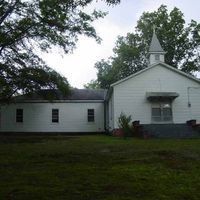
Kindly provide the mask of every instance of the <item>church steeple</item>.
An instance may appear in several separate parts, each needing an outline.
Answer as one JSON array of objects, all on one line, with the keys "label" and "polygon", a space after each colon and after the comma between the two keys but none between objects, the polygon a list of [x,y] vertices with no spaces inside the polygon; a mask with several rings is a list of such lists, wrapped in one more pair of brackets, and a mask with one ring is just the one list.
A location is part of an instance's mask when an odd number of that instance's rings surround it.
[{"label": "church steeple", "polygon": [[164,56],[166,52],[165,52],[161,46],[159,41],[156,35],[155,30],[156,29],[154,29],[152,38],[149,50],[149,57],[150,65],[154,64],[158,62],[164,62]]}]

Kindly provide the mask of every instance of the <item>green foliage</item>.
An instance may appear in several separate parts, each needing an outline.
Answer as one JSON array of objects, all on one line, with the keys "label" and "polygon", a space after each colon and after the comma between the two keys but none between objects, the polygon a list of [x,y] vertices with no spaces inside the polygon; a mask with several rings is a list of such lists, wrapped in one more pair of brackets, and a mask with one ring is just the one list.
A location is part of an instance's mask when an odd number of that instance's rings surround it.
[{"label": "green foliage", "polygon": [[100,87],[98,82],[96,81],[98,80],[91,80],[90,82],[84,85],[84,88],[89,89],[99,89]]},{"label": "green foliage", "polygon": [[122,112],[119,117],[118,119],[118,123],[119,129],[120,127],[123,131],[124,135],[124,137],[132,136],[132,132],[131,125],[130,126],[131,120],[132,120],[131,115],[127,116]]},{"label": "green foliage", "polygon": [[[38,1],[32,0],[1,0],[0,15],[0,89],[0,100],[5,100],[17,94],[17,92],[24,93],[30,92],[34,90],[50,88],[51,89],[59,89],[64,92],[68,92],[68,84],[66,79],[54,71],[49,69],[37,53],[36,54],[38,48],[47,52],[54,46],[61,47],[66,54],[75,48],[78,36],[82,34],[96,39],[97,42],[101,41],[92,25],[93,20],[106,16],[104,12],[94,10],[93,12],[88,14],[83,11],[86,6],[94,0],[87,0],[77,1],[65,0],[61,1],[55,0],[42,0]],[[120,3],[120,0],[104,0],[108,5]]]},{"label": "green foliage", "polygon": [[108,62],[104,60],[100,60],[102,61],[96,63],[95,66],[95,67],[98,71],[97,76],[97,81],[100,86],[100,88],[109,88],[110,84],[111,84],[116,81],[118,80],[118,71],[117,71],[118,69],[112,67],[112,65]]},{"label": "green foliage", "polygon": [[176,7],[168,13],[167,6],[161,5],[157,11],[151,12],[146,12],[142,15],[137,24],[136,31],[141,39],[141,43],[144,47],[145,50],[144,55],[148,54],[148,46],[145,44],[149,44],[152,36],[152,30],[155,25],[156,29],[156,32],[159,39],[163,48],[166,52],[165,58],[165,62],[173,67],[178,68],[185,72],[190,73],[194,72],[198,70],[197,65],[197,61],[198,57],[195,52],[199,48],[200,42],[199,43],[200,35],[194,38],[195,31],[200,30],[200,24],[199,24],[193,20],[187,26],[184,19],[184,14]]},{"label": "green foliage", "polygon": [[176,7],[169,12],[165,5],[161,5],[157,11],[151,12],[144,12],[138,21],[134,33],[129,33],[124,37],[118,37],[114,51],[113,50],[114,55],[107,60],[102,60],[96,63],[95,67],[97,68],[97,81],[102,88],[109,88],[110,84],[111,84],[132,74],[148,66],[148,52],[153,32],[153,27],[156,27],[156,33],[163,48],[167,52],[165,56],[165,62],[170,65],[183,71],[191,74],[199,70],[198,68],[200,60],[198,53],[200,49],[200,24],[193,20],[187,26],[185,22],[183,13]]}]

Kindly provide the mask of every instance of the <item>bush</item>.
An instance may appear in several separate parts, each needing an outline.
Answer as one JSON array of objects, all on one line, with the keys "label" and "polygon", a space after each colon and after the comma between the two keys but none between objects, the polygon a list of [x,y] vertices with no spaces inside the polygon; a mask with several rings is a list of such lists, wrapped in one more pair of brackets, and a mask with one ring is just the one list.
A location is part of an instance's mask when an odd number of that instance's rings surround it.
[{"label": "bush", "polygon": [[118,124],[119,128],[120,128],[122,129],[124,134],[123,136],[125,137],[132,136],[132,131],[130,123],[132,119],[131,116],[132,115],[126,116],[123,112],[119,115],[121,116],[118,118]]}]

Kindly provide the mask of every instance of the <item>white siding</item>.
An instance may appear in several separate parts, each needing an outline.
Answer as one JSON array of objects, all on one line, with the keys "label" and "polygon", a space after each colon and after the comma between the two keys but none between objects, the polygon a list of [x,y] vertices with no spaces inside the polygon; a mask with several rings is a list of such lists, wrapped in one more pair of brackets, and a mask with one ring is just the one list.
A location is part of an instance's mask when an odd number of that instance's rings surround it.
[{"label": "white siding", "polygon": [[[140,120],[141,123],[146,124],[151,124],[151,103],[146,98],[146,92],[175,92],[179,93],[179,97],[178,97],[172,102],[173,118],[173,123],[185,123],[187,120],[195,118],[195,119],[200,120],[200,88],[200,84],[165,67],[158,65],[146,71],[125,81],[113,86],[114,108],[114,127],[117,128],[117,120],[121,112],[123,112],[128,115],[132,115],[132,120]],[[191,107],[188,107],[188,87],[197,87],[195,94],[192,95],[192,90],[190,90],[190,95]],[[199,91],[197,95],[197,90]]]},{"label": "white siding", "polygon": [[[0,131],[22,132],[100,132],[104,131],[104,106],[103,102],[101,103],[23,103],[7,105],[1,107],[1,126]],[[24,123],[16,123],[16,108],[23,108],[24,114]],[[95,122],[87,122],[87,109],[95,109]],[[59,109],[59,123],[52,123],[52,109],[54,108]]]},{"label": "white siding", "polygon": [[197,119],[197,123],[200,123],[200,111],[199,113],[200,107],[200,87],[191,87],[190,89],[189,87],[188,93],[189,97],[189,101],[190,105],[191,105],[190,110],[191,119]]}]

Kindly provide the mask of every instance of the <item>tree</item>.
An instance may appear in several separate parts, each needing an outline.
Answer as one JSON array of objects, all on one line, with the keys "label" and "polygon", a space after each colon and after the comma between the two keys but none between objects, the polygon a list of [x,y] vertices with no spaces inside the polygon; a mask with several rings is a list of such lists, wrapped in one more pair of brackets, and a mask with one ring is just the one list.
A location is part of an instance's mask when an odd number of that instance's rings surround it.
[{"label": "tree", "polygon": [[136,31],[141,39],[141,44],[143,44],[145,48],[145,55],[147,54],[148,48],[146,44],[150,44],[150,42],[152,35],[152,30],[155,25],[156,29],[156,32],[159,39],[163,48],[166,52],[165,58],[165,62],[173,67],[178,68],[185,72],[190,73],[197,71],[197,64],[196,62],[198,58],[195,52],[198,47],[200,43],[194,37],[197,30],[200,30],[200,24],[192,20],[190,24],[186,25],[184,18],[184,14],[176,7],[168,14],[167,6],[162,5],[157,11],[150,13],[144,13],[141,17],[137,24]]},{"label": "tree", "polygon": [[126,77],[144,68],[147,64],[147,60],[143,52],[143,46],[137,41],[140,39],[137,34],[132,34],[128,33],[126,37],[118,37],[117,44],[116,42],[116,46],[114,49],[114,56],[112,59],[112,65],[114,68],[118,68],[118,72],[119,74],[118,78],[121,79]]},{"label": "tree", "polygon": [[[94,0],[83,0],[81,1],[75,0],[5,0],[0,0],[0,83],[1,90],[0,93],[0,100],[5,101],[18,93],[25,93],[45,88],[58,88],[64,92],[68,92],[69,86],[67,80],[56,72],[48,67],[36,52],[35,47],[47,52],[54,46],[61,47],[65,53],[72,51],[76,44],[79,35],[83,34],[89,37],[94,37],[99,43],[100,39],[96,33],[94,28],[91,23],[96,19],[106,16],[103,12],[94,10],[91,14],[88,14],[83,11],[86,6]],[[120,0],[104,0],[109,5],[114,5],[120,2]]]},{"label": "tree", "polygon": [[173,67],[178,68],[185,72],[190,73],[196,72],[198,69],[200,59],[198,53],[200,45],[200,36],[198,33],[200,29],[200,24],[193,20],[186,26],[183,13],[177,8],[175,8],[170,12],[168,12],[167,7],[162,4],[157,11],[151,12],[144,12],[138,21],[135,29],[135,33],[129,33],[124,37],[118,37],[114,51],[114,55],[106,61],[105,60],[97,62],[95,66],[102,66],[96,68],[98,69],[97,76],[97,80],[100,86],[104,88],[108,88],[110,84],[116,81],[126,77],[148,66],[148,52],[153,32],[153,27],[156,27],[156,33],[159,39],[164,50],[167,52],[165,56],[165,62]]},{"label": "tree", "polygon": [[100,88],[108,88],[110,84],[111,84],[119,79],[117,76],[118,76],[118,70],[117,68],[113,68],[111,64],[110,64],[108,60],[108,62],[104,60],[100,60],[102,61],[96,63],[95,66],[95,67],[98,71],[97,76],[97,83],[99,84]]},{"label": "tree", "polygon": [[97,81],[97,80],[92,79],[89,83],[85,84],[84,83],[84,88],[89,89],[99,89],[100,87],[98,82]]}]

